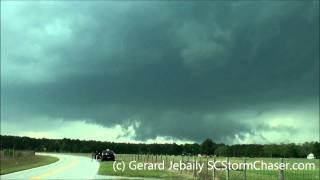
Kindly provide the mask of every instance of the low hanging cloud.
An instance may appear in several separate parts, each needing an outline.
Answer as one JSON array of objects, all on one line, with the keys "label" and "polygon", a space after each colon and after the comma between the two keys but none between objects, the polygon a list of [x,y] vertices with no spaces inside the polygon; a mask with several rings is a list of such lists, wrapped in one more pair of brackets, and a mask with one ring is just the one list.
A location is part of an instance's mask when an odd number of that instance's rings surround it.
[{"label": "low hanging cloud", "polygon": [[[217,141],[232,142],[242,142],[246,139],[256,142],[289,141],[278,137],[295,130],[297,135],[292,141],[314,140],[318,134],[316,125],[299,129],[295,126],[307,121],[311,124],[318,124],[319,72],[319,1],[293,2],[289,1],[277,2],[262,2],[63,2],[3,2],[1,17],[2,24],[1,85],[1,121],[17,125],[35,121],[53,121],[58,118],[67,121],[84,120],[88,123],[98,124],[107,128],[117,126],[134,128],[134,139],[139,140],[155,139],[159,136],[185,140],[200,141],[208,137]],[[274,118],[287,119],[286,123],[274,124]],[[274,134],[280,130],[284,134]]]}]

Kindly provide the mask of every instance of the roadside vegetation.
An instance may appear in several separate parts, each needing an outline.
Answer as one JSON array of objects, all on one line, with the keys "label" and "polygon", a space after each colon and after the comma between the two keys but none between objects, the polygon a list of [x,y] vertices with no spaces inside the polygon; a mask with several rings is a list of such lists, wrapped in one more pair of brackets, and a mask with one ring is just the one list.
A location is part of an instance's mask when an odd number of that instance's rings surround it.
[{"label": "roadside vegetation", "polygon": [[59,160],[58,159],[58,158],[50,156],[36,155],[33,153],[28,152],[24,151],[13,151],[3,150],[1,151],[0,152],[1,153],[0,160],[0,173],[1,175],[15,172],[19,171],[33,168],[53,163]]},{"label": "roadside vegetation", "polygon": [[[166,171],[160,170],[132,170],[128,168],[123,171],[114,171],[113,168],[113,162],[107,161],[103,161],[105,162],[100,162],[99,175],[115,176],[130,177],[155,178],[174,179],[192,179],[192,176],[188,176],[188,175],[177,172]],[[130,162],[126,161],[125,163],[127,164]]]},{"label": "roadside vegetation", "polygon": [[[238,164],[243,162],[252,163],[256,161],[275,164],[280,162],[280,158],[243,158],[233,157],[229,158],[223,157],[212,157],[204,156],[200,157],[196,156],[180,156],[158,155],[118,154],[115,160],[119,162],[123,161],[126,165],[126,169],[123,171],[113,171],[113,162],[100,162],[99,174],[102,175],[117,176],[140,177],[169,178],[199,179],[213,179],[213,177],[220,180],[227,179],[231,179],[240,180],[245,178],[248,179],[271,180],[279,180],[279,170],[251,170],[239,169],[235,170],[231,169],[227,170],[215,170],[214,172],[206,166],[208,161],[224,161],[229,160],[229,162]],[[169,165],[171,161],[177,163],[181,161],[185,163],[191,163],[195,160],[206,165],[204,167],[200,173],[193,170],[181,170],[169,171],[167,167],[163,168],[166,170],[133,170],[128,168],[129,161],[135,161],[145,163],[159,163],[164,161],[166,165]],[[297,170],[283,170],[284,180],[319,180],[319,160],[310,160],[299,158],[285,158],[282,162],[291,164],[296,163],[301,163],[305,164],[310,163],[315,163],[315,169]],[[261,164],[257,162],[257,167],[261,169]],[[217,166],[223,167],[218,162]]]}]

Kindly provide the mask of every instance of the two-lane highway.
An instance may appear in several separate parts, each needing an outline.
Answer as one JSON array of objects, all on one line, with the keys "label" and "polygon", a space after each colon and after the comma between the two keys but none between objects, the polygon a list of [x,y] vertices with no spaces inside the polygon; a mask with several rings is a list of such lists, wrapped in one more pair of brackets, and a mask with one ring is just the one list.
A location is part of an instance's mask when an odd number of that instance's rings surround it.
[{"label": "two-lane highway", "polygon": [[38,155],[48,155],[58,157],[59,161],[48,165],[35,168],[17,172],[5,175],[0,176],[0,179],[26,179],[30,180],[45,179],[94,179],[98,171],[99,167],[99,162],[83,156],[67,155],[62,154],[40,153]]}]

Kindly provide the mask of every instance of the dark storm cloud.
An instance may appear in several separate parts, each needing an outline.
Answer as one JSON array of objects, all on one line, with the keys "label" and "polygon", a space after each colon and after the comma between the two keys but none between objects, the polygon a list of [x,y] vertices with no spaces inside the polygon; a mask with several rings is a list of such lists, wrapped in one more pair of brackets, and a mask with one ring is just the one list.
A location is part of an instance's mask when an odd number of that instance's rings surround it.
[{"label": "dark storm cloud", "polygon": [[[138,140],[165,136],[183,139],[200,140],[209,136],[219,141],[246,133],[254,133],[256,129],[270,129],[261,121],[248,121],[237,117],[235,112],[249,109],[253,112],[252,119],[262,112],[274,108],[285,108],[290,104],[309,104],[318,98],[319,83],[319,16],[318,1],[305,2],[180,2],[142,2],[131,3],[96,2],[91,4],[77,3],[33,4],[34,11],[30,11],[30,5],[19,9],[18,17],[26,29],[19,27],[3,30],[14,41],[5,40],[4,51],[4,67],[18,67],[15,72],[8,72],[2,86],[2,93],[8,107],[7,116],[17,121],[23,117],[46,116],[71,120],[83,119],[107,126],[119,124],[124,126],[139,122],[135,128]],[[32,47],[32,51],[19,50],[19,37]],[[22,19],[28,13],[27,17]]]}]

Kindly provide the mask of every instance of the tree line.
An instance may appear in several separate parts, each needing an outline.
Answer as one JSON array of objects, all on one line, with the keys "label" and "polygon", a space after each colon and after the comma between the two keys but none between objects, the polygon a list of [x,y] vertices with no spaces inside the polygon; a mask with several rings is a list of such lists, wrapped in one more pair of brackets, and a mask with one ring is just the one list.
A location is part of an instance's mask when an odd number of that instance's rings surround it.
[{"label": "tree line", "polygon": [[206,139],[200,144],[196,143],[190,144],[162,144],[124,143],[108,142],[89,140],[67,139],[69,138],[59,139],[48,139],[44,138],[40,139],[25,137],[1,135],[1,149],[31,150],[41,152],[59,152],[82,153],[89,153],[103,150],[107,148],[112,149],[115,153],[124,154],[153,154],[176,155],[194,155],[201,154],[222,156],[231,157],[288,157],[305,158],[309,153],[313,153],[316,157],[320,157],[320,142],[307,142],[300,144],[296,144],[292,143],[288,144],[240,144],[228,145],[221,143],[216,143],[210,139]]}]

